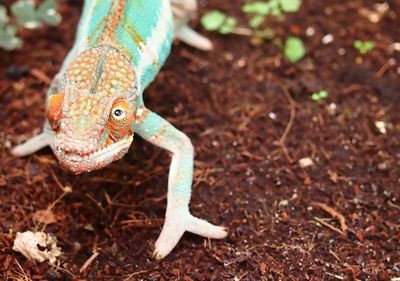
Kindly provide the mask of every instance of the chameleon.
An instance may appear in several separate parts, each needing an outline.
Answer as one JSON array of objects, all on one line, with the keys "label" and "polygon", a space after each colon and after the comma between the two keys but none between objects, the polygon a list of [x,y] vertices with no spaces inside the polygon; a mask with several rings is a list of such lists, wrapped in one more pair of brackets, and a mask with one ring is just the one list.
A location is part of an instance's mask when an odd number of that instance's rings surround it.
[{"label": "chameleon", "polygon": [[46,112],[47,117],[42,132],[12,149],[12,155],[19,157],[27,156],[49,145],[61,165],[75,174],[88,172],[105,167],[112,162],[121,159],[127,152],[132,143],[135,133],[147,141],[170,152],[172,160],[169,168],[167,202],[164,224],[156,242],[153,254],[156,259],[162,259],[171,252],[186,231],[208,238],[221,239],[227,237],[227,229],[210,223],[191,214],[189,208],[192,186],[194,162],[194,148],[189,138],[166,120],[150,110],[144,104],[143,93],[146,88],[155,78],[168,57],[174,38],[178,39],[196,48],[206,51],[213,48],[212,42],[189,27],[188,22],[197,11],[197,0],[85,0],[74,43],[64,60],[59,72],[54,77],[47,93]]}]

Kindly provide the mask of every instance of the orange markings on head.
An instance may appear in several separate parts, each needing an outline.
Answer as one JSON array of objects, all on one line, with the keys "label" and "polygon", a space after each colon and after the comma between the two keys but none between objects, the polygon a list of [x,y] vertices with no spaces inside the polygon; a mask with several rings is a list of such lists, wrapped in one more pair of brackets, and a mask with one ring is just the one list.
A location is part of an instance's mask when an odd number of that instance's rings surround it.
[{"label": "orange markings on head", "polygon": [[133,114],[130,104],[123,100],[117,100],[112,107],[108,124],[111,136],[116,139],[121,139],[126,136],[131,134],[131,127],[133,119]]},{"label": "orange markings on head", "polygon": [[47,117],[50,123],[52,129],[54,130],[58,129],[59,122],[62,116],[61,108],[63,102],[64,94],[60,93],[58,93],[48,97],[47,104],[48,102],[47,109]]}]

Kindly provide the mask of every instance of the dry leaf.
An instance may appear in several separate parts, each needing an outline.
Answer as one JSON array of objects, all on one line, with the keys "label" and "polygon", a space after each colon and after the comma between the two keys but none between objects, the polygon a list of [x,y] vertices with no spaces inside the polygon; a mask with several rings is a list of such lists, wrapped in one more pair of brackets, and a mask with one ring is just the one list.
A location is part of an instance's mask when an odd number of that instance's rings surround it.
[{"label": "dry leaf", "polygon": [[41,262],[43,262],[48,259],[50,263],[55,263],[56,259],[61,253],[61,248],[57,247],[56,242],[57,242],[55,237],[51,235],[47,234],[43,232],[35,232],[27,231],[23,233],[18,232],[14,241],[13,250],[19,252],[24,255],[28,259],[32,259]]},{"label": "dry leaf", "polygon": [[33,218],[36,221],[40,223],[46,224],[46,225],[54,223],[58,222],[57,221],[57,219],[53,212],[51,210],[45,209],[47,210],[39,210],[34,213]]}]

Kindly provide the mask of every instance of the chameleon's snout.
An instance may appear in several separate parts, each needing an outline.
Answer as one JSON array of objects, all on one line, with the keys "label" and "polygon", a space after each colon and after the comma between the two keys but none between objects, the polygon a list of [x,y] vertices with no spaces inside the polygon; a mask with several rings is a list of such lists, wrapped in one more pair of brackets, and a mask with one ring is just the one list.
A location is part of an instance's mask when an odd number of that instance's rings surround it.
[{"label": "chameleon's snout", "polygon": [[65,168],[76,174],[87,172],[105,167],[112,162],[120,159],[128,150],[133,140],[133,134],[131,136],[110,144],[104,147],[96,147],[93,145],[82,146],[71,145],[71,141],[64,141],[61,139],[57,138],[54,147],[54,152],[61,165]]}]

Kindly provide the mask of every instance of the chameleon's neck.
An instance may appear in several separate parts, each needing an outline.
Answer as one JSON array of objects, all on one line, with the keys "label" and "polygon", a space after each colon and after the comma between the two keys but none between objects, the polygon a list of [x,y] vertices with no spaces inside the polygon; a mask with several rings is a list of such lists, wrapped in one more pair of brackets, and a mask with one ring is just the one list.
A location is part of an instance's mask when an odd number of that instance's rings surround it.
[{"label": "chameleon's neck", "polygon": [[118,45],[116,37],[117,29],[123,18],[126,4],[126,0],[110,0],[106,1],[98,0],[93,0],[91,1],[85,1],[84,9],[82,17],[82,23],[80,23],[78,33],[78,40],[83,39],[86,41],[86,46],[103,45]]},{"label": "chameleon's neck", "polygon": [[77,37],[72,52],[63,64],[63,70],[83,51],[97,46],[104,45],[112,46],[128,57],[138,72],[139,78],[143,89],[152,81],[165,61],[169,53],[173,36],[173,31],[172,14],[169,0],[137,0],[133,1],[119,0],[85,0],[83,11],[78,27]]},{"label": "chameleon's neck", "polygon": [[126,0],[114,0],[111,5],[107,16],[106,17],[106,23],[102,32],[102,33],[99,38],[98,43],[101,44],[108,43],[112,44],[116,41],[114,37],[116,33],[116,29],[118,25],[121,21],[125,8],[126,4]]}]

